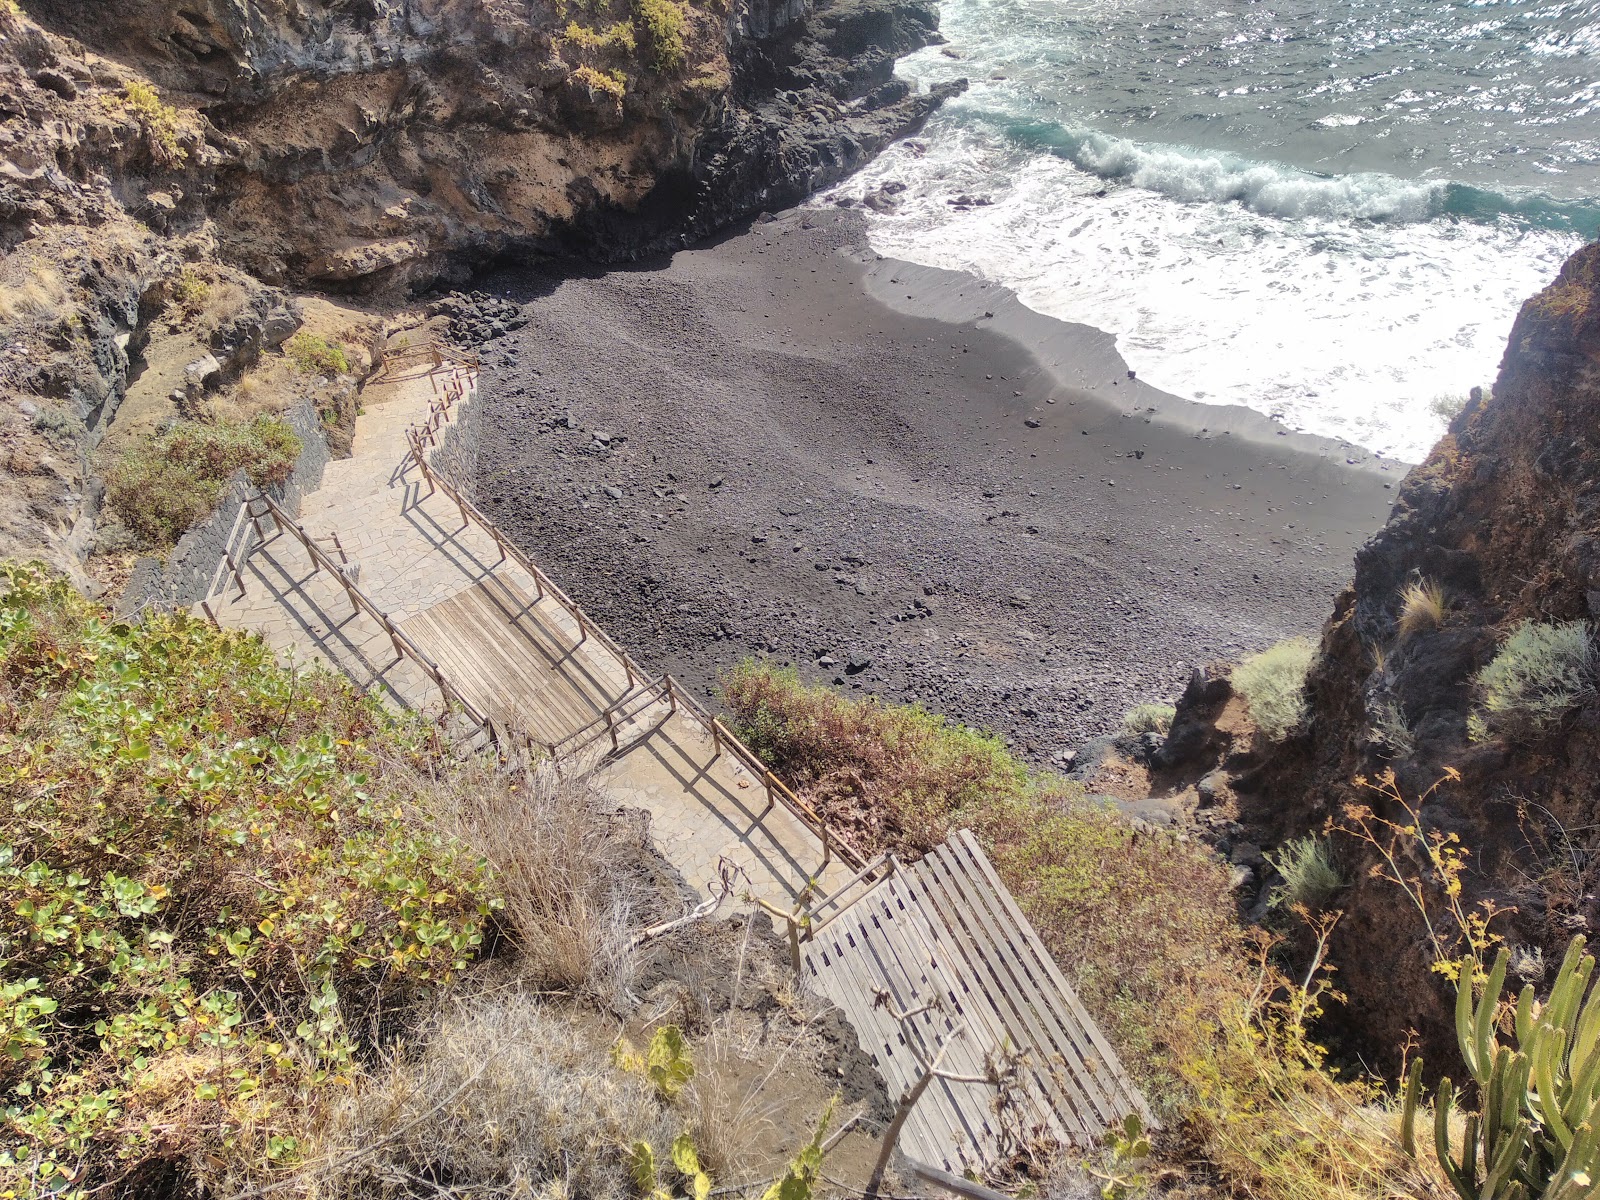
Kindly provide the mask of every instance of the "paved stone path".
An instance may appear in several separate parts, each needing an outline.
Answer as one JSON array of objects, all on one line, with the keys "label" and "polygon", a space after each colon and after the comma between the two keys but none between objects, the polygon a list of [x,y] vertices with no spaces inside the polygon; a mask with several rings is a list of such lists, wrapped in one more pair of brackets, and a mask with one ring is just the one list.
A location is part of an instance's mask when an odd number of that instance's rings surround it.
[{"label": "paved stone path", "polygon": [[[448,683],[479,711],[551,745],[583,729],[630,690],[623,663],[596,639],[583,637],[571,614],[549,595],[533,603],[538,582],[499,552],[491,535],[464,516],[442,490],[432,492],[408,452],[407,429],[428,419],[430,403],[449,376],[417,367],[367,385],[350,458],[330,463],[320,488],[303,501],[299,523],[335,561],[345,560],[356,587],[440,667]],[[705,727],[685,710],[657,702],[644,707],[633,724],[650,728],[599,769],[599,777],[620,802],[650,811],[658,847],[702,895],[731,867],[751,895],[787,907],[824,863],[823,847],[814,832],[781,804],[768,808],[763,782],[729,753],[719,753]],[[274,535],[270,521],[263,521],[266,538],[242,564],[246,589],[210,603],[220,624],[258,631],[286,659],[330,664],[398,708],[438,714],[444,699],[427,670],[400,655],[380,621],[352,607],[341,580],[316,566],[306,548],[288,532]],[[843,881],[850,869],[835,857],[818,882],[825,891]],[[470,388],[472,379],[458,367],[453,376]]]}]

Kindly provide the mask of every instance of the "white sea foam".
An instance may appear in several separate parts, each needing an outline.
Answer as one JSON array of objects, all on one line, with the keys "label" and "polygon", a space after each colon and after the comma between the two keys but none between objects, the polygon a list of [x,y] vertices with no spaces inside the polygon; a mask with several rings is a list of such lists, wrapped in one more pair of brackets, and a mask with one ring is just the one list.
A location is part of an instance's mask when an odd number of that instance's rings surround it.
[{"label": "white sea foam", "polygon": [[1433,216],[1440,206],[1444,184],[1410,183],[1380,174],[1316,176],[1270,164],[1184,148],[1144,147],[1127,140],[1093,132],[1078,139],[1068,154],[1076,166],[1095,174],[1184,202],[1239,202],[1257,212],[1286,218],[1325,217],[1419,221]]},{"label": "white sea foam", "polygon": [[[926,152],[898,147],[838,190],[857,197],[890,178],[908,184],[897,213],[869,216],[869,236],[878,252],[929,265],[967,270],[1009,285],[1034,310],[1112,331],[1127,362],[1154,385],[1203,402],[1243,404],[1311,432],[1340,436],[1399,457],[1420,459],[1443,429],[1428,402],[1492,380],[1512,319],[1523,299],[1549,282],[1579,240],[1571,235],[1454,221],[1359,223],[1348,218],[1424,201],[1419,188],[1390,181],[1293,179],[1275,169],[1195,168],[1195,156],[1108,145],[1131,169],[1090,173],[1050,153],[1018,158],[1001,139],[951,115],[928,130]],[[986,196],[992,204],[958,211],[948,201],[961,193]],[[1107,173],[1127,180],[1107,190]]]}]

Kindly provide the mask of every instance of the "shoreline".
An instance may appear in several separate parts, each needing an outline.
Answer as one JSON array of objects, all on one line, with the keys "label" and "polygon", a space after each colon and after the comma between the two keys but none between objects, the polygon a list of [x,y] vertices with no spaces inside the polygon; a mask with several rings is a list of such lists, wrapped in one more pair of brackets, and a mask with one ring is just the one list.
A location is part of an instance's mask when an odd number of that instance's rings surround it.
[{"label": "shoreline", "polygon": [[1351,571],[1353,550],[1384,522],[1404,467],[1337,443],[1287,432],[1250,410],[1194,405],[1130,378],[1109,334],[1035,314],[997,284],[877,257],[853,214],[800,207],[663,259],[611,271],[508,266],[478,285],[521,304],[526,326],[483,346],[484,378],[462,430],[476,450],[473,480],[484,508],[653,671],[667,670],[708,695],[718,674],[747,656],[767,657],[848,693],[910,701],[1006,736],[1024,756],[1043,763],[1114,727],[1133,704],[1177,695],[1191,668],[1319,629]]}]

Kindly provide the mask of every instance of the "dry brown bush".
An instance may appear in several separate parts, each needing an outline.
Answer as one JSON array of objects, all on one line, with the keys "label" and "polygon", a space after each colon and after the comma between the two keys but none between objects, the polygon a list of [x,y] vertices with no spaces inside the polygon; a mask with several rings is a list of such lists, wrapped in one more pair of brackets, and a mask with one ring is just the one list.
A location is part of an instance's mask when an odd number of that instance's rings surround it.
[{"label": "dry brown bush", "polygon": [[621,816],[587,771],[562,773],[548,763],[530,770],[513,776],[485,768],[459,777],[426,802],[452,834],[479,852],[495,870],[505,902],[505,915],[526,975],[542,987],[580,993],[612,1008],[626,1008],[638,963],[632,942],[639,912],[648,899],[636,867],[648,854],[640,829]]},{"label": "dry brown bush", "polygon": [[378,1070],[332,1115],[318,1147],[302,1174],[300,1194],[321,1199],[392,1194],[491,1197],[583,1197],[587,1200],[621,1200],[633,1193],[629,1170],[629,1147],[638,1138],[665,1147],[679,1131],[670,1111],[659,1105],[647,1079],[612,1067],[606,1055],[607,1038],[544,1007],[524,993],[478,999],[443,1013],[415,1058],[397,1056]]}]

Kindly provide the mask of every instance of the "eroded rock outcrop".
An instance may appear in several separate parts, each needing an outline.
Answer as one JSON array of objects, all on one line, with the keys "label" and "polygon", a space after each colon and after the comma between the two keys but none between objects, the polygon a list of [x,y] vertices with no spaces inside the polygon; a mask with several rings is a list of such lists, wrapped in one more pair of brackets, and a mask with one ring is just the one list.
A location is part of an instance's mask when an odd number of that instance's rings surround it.
[{"label": "eroded rock outcrop", "polygon": [[571,7],[563,0],[295,0],[89,3],[84,0],[30,0],[20,9],[0,4],[0,437],[0,554],[40,554],[73,571],[93,541],[95,445],[117,411],[171,279],[192,265],[244,270],[266,286],[390,297],[463,277],[494,256],[568,251],[613,260],[675,245],[834,181],[925,118],[946,94],[919,95],[892,76],[895,58],[937,39],[935,8],[925,0],[604,0]]},{"label": "eroded rock outcrop", "polygon": [[[1456,835],[1471,855],[1464,881],[1467,907],[1486,901],[1514,910],[1493,923],[1537,982],[1536,949],[1553,965],[1573,932],[1592,933],[1600,917],[1593,832],[1600,824],[1600,706],[1590,697],[1543,730],[1468,729],[1483,692],[1475,680],[1510,631],[1526,620],[1555,624],[1600,618],[1600,245],[1574,254],[1552,286],[1525,304],[1514,326],[1492,397],[1476,395],[1422,465],[1410,472],[1387,526],[1358,554],[1353,585],[1338,598],[1308,684],[1310,716],[1305,733],[1240,782],[1248,820],[1276,841],[1343,822],[1347,804],[1366,804],[1382,816],[1404,819],[1402,807],[1355,780],[1393,769],[1400,794],[1421,809],[1424,832]],[[1452,1061],[1454,1039],[1445,1018],[1449,989],[1435,972],[1420,919],[1397,887],[1368,873],[1377,861],[1369,846],[1336,833],[1334,842],[1350,884],[1337,902],[1346,912],[1331,950],[1350,1004],[1332,1015],[1376,1055],[1393,1050],[1416,1028],[1436,1065]],[[1443,590],[1442,620],[1423,615],[1402,627],[1403,589],[1426,582]],[[1412,845],[1404,868],[1426,877],[1428,868]],[[1436,919],[1451,924],[1433,892]]]}]

